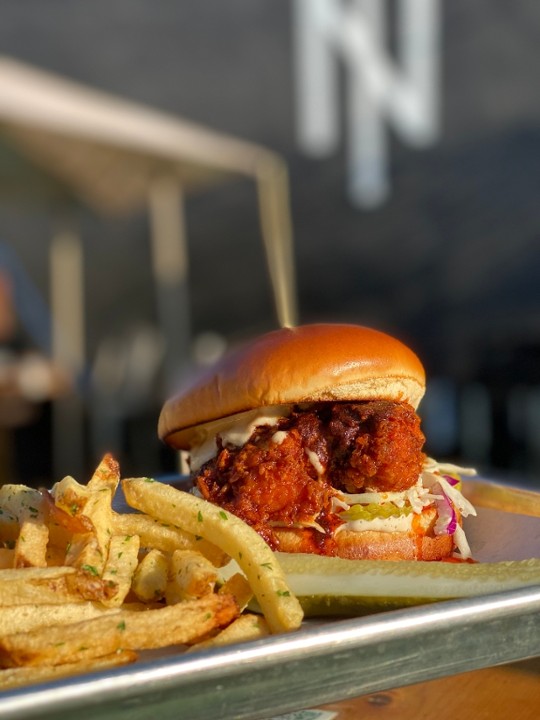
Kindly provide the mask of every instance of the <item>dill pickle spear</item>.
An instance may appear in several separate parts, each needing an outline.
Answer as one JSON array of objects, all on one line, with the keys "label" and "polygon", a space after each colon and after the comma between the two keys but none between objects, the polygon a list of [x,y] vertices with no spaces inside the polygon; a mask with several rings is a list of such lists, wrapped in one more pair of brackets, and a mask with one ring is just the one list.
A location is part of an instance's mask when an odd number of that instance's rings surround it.
[{"label": "dill pickle spear", "polygon": [[299,600],[306,616],[355,616],[438,601],[486,594],[540,584],[540,557],[524,560],[481,563],[349,560],[316,555],[277,553],[280,564],[286,576],[288,585]]}]

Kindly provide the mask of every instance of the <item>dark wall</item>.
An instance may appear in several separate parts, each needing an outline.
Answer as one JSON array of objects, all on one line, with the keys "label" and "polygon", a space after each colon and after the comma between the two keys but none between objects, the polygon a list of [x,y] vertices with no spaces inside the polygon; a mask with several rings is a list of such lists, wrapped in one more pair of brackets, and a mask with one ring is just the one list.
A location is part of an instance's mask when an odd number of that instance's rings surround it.
[{"label": "dark wall", "polygon": [[[520,347],[540,347],[540,202],[540,95],[538,91],[540,4],[534,0],[508,2],[443,0],[442,90],[442,133],[435,145],[420,151],[403,144],[391,133],[392,198],[376,211],[354,209],[346,198],[344,149],[324,160],[312,160],[300,153],[295,136],[291,17],[292,3],[284,0],[245,0],[181,2],[170,0],[94,0],[90,3],[61,0],[10,2],[1,2],[0,51],[101,88],[265,145],[285,155],[289,165],[301,320],[348,320],[374,325],[398,334],[419,350],[431,377],[449,376],[458,384],[487,377],[499,384],[526,380]],[[254,190],[248,182],[238,182],[188,200],[191,260],[192,319],[195,332],[212,330],[239,337],[276,324],[260,239]],[[153,296],[148,270],[146,217],[107,221],[83,214],[88,256],[87,272],[91,298],[89,319],[90,349],[104,332],[113,332],[136,316],[153,318]],[[44,214],[4,207],[0,216],[2,232],[15,245],[39,284],[46,288],[46,266],[39,240],[48,229]],[[110,274],[111,282],[95,290],[104,273]],[[501,370],[500,357],[512,357]]]}]

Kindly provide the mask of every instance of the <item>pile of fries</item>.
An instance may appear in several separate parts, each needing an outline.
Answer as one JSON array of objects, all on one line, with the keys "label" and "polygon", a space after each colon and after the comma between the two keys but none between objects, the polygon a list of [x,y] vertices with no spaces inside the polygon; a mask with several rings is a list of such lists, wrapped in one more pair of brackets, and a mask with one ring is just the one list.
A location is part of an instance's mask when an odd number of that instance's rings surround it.
[{"label": "pile of fries", "polygon": [[[148,478],[121,479],[118,463],[106,454],[86,486],[67,476],[48,491],[10,484],[0,488],[0,690],[133,662],[142,651],[174,645],[182,652],[248,640],[299,628],[303,610],[288,588],[283,573],[272,551],[254,530],[234,516],[194,496]],[[132,512],[115,512],[113,501],[119,485]],[[220,569],[233,558],[242,571],[223,582]],[[245,609],[254,596],[263,614],[254,614]]]}]

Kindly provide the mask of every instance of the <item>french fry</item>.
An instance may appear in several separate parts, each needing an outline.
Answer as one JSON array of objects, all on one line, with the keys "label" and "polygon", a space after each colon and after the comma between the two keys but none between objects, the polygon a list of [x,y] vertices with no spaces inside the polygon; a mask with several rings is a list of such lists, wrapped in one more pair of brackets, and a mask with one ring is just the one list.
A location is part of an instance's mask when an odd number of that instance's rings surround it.
[{"label": "french fry", "polygon": [[173,604],[185,600],[199,598],[213,592],[218,577],[216,568],[205,558],[199,553],[189,550],[176,550],[171,557],[169,572],[169,582],[166,589],[166,598],[167,604]]},{"label": "french fry", "polygon": [[240,573],[236,573],[223,583],[217,592],[221,593],[233,595],[241,611],[245,609],[253,597],[253,592],[245,576]]},{"label": "french fry", "polygon": [[59,604],[67,602],[81,602],[85,600],[101,601],[111,595],[113,591],[101,578],[92,576],[75,568],[64,566],[58,567],[5,569],[0,571],[0,606],[17,606],[27,604]]},{"label": "french fry", "polygon": [[49,530],[42,516],[25,520],[21,525],[20,533],[15,546],[13,565],[15,567],[47,567],[47,548],[49,536]]},{"label": "french fry", "polygon": [[120,606],[130,591],[133,576],[138,564],[138,556],[140,541],[137,535],[129,536],[113,536],[110,541],[108,558],[101,578],[106,585],[114,588],[113,594],[102,601],[106,606]]},{"label": "french fry", "polygon": [[66,625],[119,611],[115,609],[105,609],[101,604],[87,601],[85,602],[68,602],[60,604],[28,604],[0,607],[0,637],[11,634],[31,631],[55,625]]},{"label": "french fry", "polygon": [[6,484],[0,490],[0,505],[4,512],[17,519],[19,528],[15,542],[15,550],[13,562],[13,567],[46,567],[46,552],[49,535],[48,527],[45,521],[44,504],[43,496],[38,490],[21,485]]},{"label": "french fry", "polygon": [[26,518],[38,514],[40,504],[42,499],[39,491],[24,485],[12,484],[6,484],[0,487],[0,507],[4,513],[8,513],[20,523]]},{"label": "french fry", "polygon": [[120,480],[120,469],[119,464],[109,452],[102,459],[88,483],[87,487],[93,491],[98,491],[105,487],[109,489],[113,498]]},{"label": "french fry", "polygon": [[75,536],[93,532],[93,527],[92,522],[85,516],[81,514],[77,516],[70,515],[63,509],[55,504],[54,499],[48,490],[41,490],[46,510],[47,520],[49,528],[49,543],[47,549],[47,565],[60,565],[65,564],[67,552],[73,544]]},{"label": "french fry", "polygon": [[93,525],[91,521],[81,512],[78,514],[72,514],[73,512],[77,513],[77,505],[70,506],[70,512],[55,503],[55,500],[49,491],[45,489],[41,491],[46,507],[49,525],[53,527],[59,527],[71,534],[78,534],[92,531]]},{"label": "french fry", "polygon": [[[302,613],[288,589],[272,551],[252,529],[237,518],[193,496],[146,479],[127,480],[123,484],[128,503],[139,512],[123,513],[113,511],[113,498],[120,480],[119,466],[111,455],[105,455],[85,487],[68,475],[49,491],[14,485],[0,487],[0,690],[136,661],[137,651],[178,645],[180,651],[203,649],[262,637],[270,632],[293,629],[300,624]],[[233,556],[242,570],[222,583],[218,572]],[[242,613],[254,595],[266,618]]]},{"label": "french fry", "polygon": [[70,581],[77,571],[73,568],[63,567],[59,568],[34,568],[6,569],[0,571],[0,606],[17,606],[29,603],[46,604],[51,603],[55,604],[73,601],[81,601],[78,592],[74,596],[70,587]]},{"label": "french fry", "polygon": [[270,629],[266,621],[262,616],[248,613],[240,616],[223,630],[219,632],[214,636],[191,646],[187,652],[192,652],[200,650],[204,650],[257,639],[270,635]]},{"label": "french fry", "polygon": [[55,626],[28,632],[9,635],[0,638],[0,667],[13,667],[25,665],[60,665],[67,662],[78,662],[111,654],[120,649],[127,650],[150,649],[172,645],[181,645],[195,641],[215,629],[229,624],[239,614],[233,596],[210,594],[204,598],[144,612],[124,610],[105,616],[66,626]]},{"label": "french fry", "polygon": [[76,517],[82,515],[92,523],[92,531],[75,535],[66,555],[66,564],[85,569],[95,575],[102,575],[108,553],[108,546],[112,531],[112,496],[111,489],[105,486],[94,489],[83,486],[71,477],[67,476],[53,487],[53,494],[56,505],[69,514],[70,513]]},{"label": "french fry", "polygon": [[167,588],[168,578],[169,559],[165,554],[156,548],[152,548],[143,558],[135,571],[132,582],[132,590],[137,598],[144,602],[150,602],[160,600],[164,597]]},{"label": "french fry", "polygon": [[118,514],[114,513],[112,521],[114,534],[121,534],[130,535],[137,534],[141,540],[141,547],[155,548],[166,553],[171,553],[178,549],[187,550],[196,550],[210,560],[214,566],[221,567],[230,559],[220,548],[204,539],[199,535],[195,535],[171,524],[163,523],[156,519],[145,514],[132,513]]},{"label": "french fry", "polygon": [[103,670],[131,663],[137,659],[137,655],[134,651],[120,650],[106,656],[90,660],[56,665],[31,666],[11,668],[0,670],[0,691],[11,689],[34,683],[44,682],[57,679],[89,672]]},{"label": "french fry", "polygon": [[300,625],[304,614],[298,601],[288,588],[284,575],[273,552],[255,530],[235,516],[204,500],[170,486],[144,478],[122,480],[124,494],[129,505],[164,522],[177,525],[194,534],[202,536],[220,547],[231,557],[235,559],[247,578],[272,632],[281,632],[297,629]]},{"label": "french fry", "polygon": [[[86,507],[90,502],[93,495],[92,491],[86,487],[79,484],[72,476],[67,476],[54,485],[51,492],[55,505],[66,513],[67,515],[77,519],[83,516],[87,516]],[[85,530],[90,530],[91,526],[85,525]]]}]

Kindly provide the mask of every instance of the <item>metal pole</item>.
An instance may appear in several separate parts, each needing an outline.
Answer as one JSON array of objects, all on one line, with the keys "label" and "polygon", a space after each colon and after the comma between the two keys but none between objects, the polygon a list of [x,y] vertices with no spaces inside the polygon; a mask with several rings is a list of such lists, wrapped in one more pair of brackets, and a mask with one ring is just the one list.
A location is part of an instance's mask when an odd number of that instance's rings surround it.
[{"label": "metal pole", "polygon": [[178,182],[175,178],[163,177],[153,182],[150,188],[148,202],[150,219],[153,269],[156,284],[158,319],[165,343],[164,378],[164,386],[163,391],[165,396],[174,391],[189,369],[191,350],[191,334],[190,303],[188,285],[188,257],[187,238],[182,190]]},{"label": "metal pole", "polygon": [[[65,223],[60,226],[53,236],[50,245],[50,288],[52,319],[52,359],[61,367],[66,368],[76,383],[81,380],[84,371],[86,350],[85,335],[84,283],[83,270],[83,252],[81,240],[77,232]],[[76,390],[53,401],[52,416],[53,473],[54,481],[69,473],[84,482],[85,478],[81,477],[84,471],[84,408],[82,396]]]},{"label": "metal pole", "polygon": [[257,169],[256,176],[257,181],[262,232],[278,320],[281,327],[291,327],[297,324],[297,305],[291,217],[289,202],[289,194],[288,173],[285,163],[277,157],[265,159]]}]

